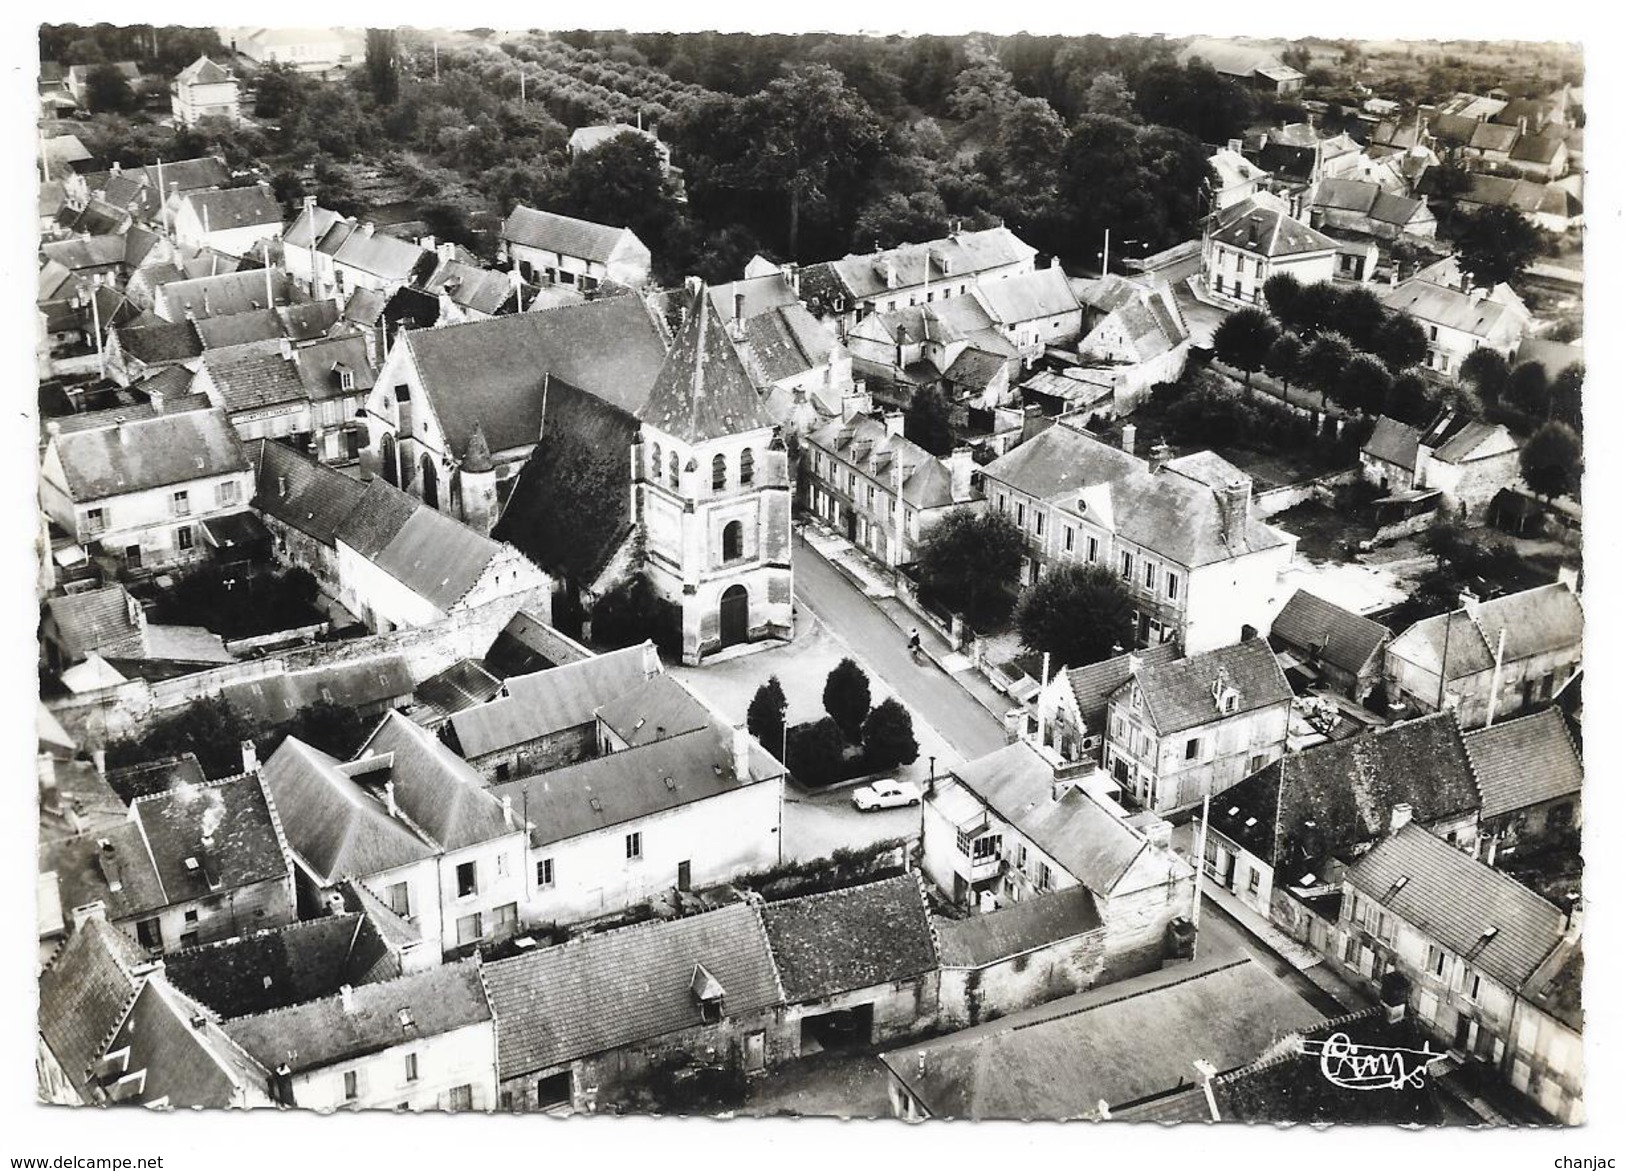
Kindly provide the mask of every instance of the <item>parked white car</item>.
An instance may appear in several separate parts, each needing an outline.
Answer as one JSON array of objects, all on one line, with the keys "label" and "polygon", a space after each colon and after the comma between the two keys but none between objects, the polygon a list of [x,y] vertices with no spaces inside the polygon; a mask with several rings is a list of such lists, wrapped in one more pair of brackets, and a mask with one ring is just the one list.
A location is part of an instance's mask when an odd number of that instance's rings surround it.
[{"label": "parked white car", "polygon": [[917,805],[921,802],[923,795],[922,787],[913,782],[892,780],[882,780],[857,788],[852,795],[852,803],[860,812]]}]

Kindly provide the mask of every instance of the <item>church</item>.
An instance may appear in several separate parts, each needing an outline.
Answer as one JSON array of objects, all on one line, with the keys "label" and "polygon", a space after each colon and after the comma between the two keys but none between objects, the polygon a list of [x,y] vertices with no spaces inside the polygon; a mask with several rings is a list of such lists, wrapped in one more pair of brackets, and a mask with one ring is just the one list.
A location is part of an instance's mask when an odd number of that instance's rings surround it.
[{"label": "church", "polygon": [[662,300],[626,295],[555,309],[400,333],[363,410],[368,435],[362,473],[381,476],[476,529],[513,544],[588,605],[622,582],[639,575],[680,614],[682,661],[693,665],[733,645],[791,636],[791,486],[784,445],[701,282],[694,279]]}]

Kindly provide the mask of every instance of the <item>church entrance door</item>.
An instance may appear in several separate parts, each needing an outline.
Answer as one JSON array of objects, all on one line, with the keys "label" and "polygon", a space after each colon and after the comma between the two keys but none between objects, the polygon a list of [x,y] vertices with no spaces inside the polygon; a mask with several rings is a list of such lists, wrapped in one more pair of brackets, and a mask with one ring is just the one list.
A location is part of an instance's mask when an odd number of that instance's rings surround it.
[{"label": "church entrance door", "polygon": [[749,628],[749,597],[745,587],[738,585],[730,586],[723,594],[720,603],[720,638],[723,648],[747,641]]}]

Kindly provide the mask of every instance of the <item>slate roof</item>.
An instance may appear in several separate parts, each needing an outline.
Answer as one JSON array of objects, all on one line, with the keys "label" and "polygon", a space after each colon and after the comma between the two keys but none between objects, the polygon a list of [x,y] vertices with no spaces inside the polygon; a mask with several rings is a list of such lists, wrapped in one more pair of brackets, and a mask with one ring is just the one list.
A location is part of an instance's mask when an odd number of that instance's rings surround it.
[{"label": "slate roof", "polygon": [[1314,206],[1360,213],[1377,222],[1403,227],[1411,223],[1418,213],[1425,210],[1425,202],[1386,190],[1375,183],[1349,179],[1323,179],[1317,184],[1312,196]]},{"label": "slate roof", "polygon": [[1462,331],[1495,344],[1512,344],[1522,335],[1525,321],[1514,309],[1487,296],[1475,296],[1415,277],[1381,294],[1384,304],[1391,310],[1406,313],[1423,321]]},{"label": "slate roof", "polygon": [[647,665],[648,644],[642,644],[573,663],[505,680],[507,695],[454,714],[449,722],[456,745],[465,758],[474,758],[525,743],[560,731],[593,723],[595,710],[640,686],[649,676]]},{"label": "slate roof", "polygon": [[49,261],[53,261],[76,273],[114,267],[123,263],[126,244],[122,236],[98,235],[87,238],[48,242],[40,245],[40,253]]},{"label": "slate roof", "polygon": [[1135,661],[1145,667],[1176,661],[1183,652],[1175,641],[1148,648],[1142,652],[1131,652],[1078,668],[1065,669],[1067,683],[1072,690],[1082,721],[1091,728],[1100,728],[1111,695],[1132,678],[1132,669]]},{"label": "slate roof", "polygon": [[439,261],[435,254],[415,244],[389,236],[349,219],[335,222],[317,243],[319,251],[333,258],[334,263],[359,270],[386,281],[406,281],[414,279],[427,279]]},{"label": "slate roof", "polygon": [[[708,294],[719,316],[726,321],[732,321],[737,316],[747,321],[759,316],[801,304],[795,290],[783,272],[773,272],[762,276],[736,280],[710,286]],[[740,297],[744,298],[739,311],[736,315],[736,300]]]},{"label": "slate roof", "polygon": [[208,56],[203,55],[176,75],[176,81],[183,84],[217,84],[232,80],[232,74],[226,69],[215,63]]},{"label": "slate roof", "polygon": [[1113,305],[1110,312],[1114,315],[1135,355],[1143,362],[1149,362],[1190,339],[1190,330],[1176,301],[1162,289],[1150,290],[1141,288],[1125,300],[1117,290],[1106,294],[1105,299]]},{"label": "slate roof", "polygon": [[[1282,770],[1280,764],[1274,764],[1222,792],[1209,806],[1209,828],[1272,866],[1277,862],[1276,842],[1282,789]],[[1302,875],[1284,873],[1279,877],[1288,882],[1297,882]]]},{"label": "slate roof", "polygon": [[197,410],[128,421],[120,426],[64,433],[52,438],[62,466],[68,493],[77,502],[88,502],[247,470],[249,466],[238,437],[222,410]]},{"label": "slate roof", "polygon": [[964,348],[943,373],[944,380],[955,386],[960,386],[975,390],[981,390],[989,385],[1008,368],[1009,362],[1005,356],[984,351],[973,346]]},{"label": "slate roof", "polygon": [[498,1079],[507,1079],[671,1034],[701,1024],[701,1011],[690,988],[698,964],[723,986],[723,1014],[742,1017],[783,1002],[760,911],[752,904],[738,903],[668,922],[657,921],[580,937],[566,943],[484,966],[484,975],[497,1023]]},{"label": "slate roof", "polygon": [[1294,219],[1284,211],[1262,202],[1254,195],[1218,212],[1209,236],[1215,241],[1272,259],[1280,257],[1336,250],[1337,242],[1326,235]]},{"label": "slate roof", "polygon": [[1583,766],[1560,712],[1555,707],[1524,717],[1505,721],[1463,735],[1464,745],[1483,797],[1482,818],[1487,820],[1550,801],[1578,795],[1584,784]]},{"label": "slate roof", "polygon": [[1550,164],[1555,158],[1560,148],[1565,147],[1565,134],[1559,130],[1552,130],[1537,134],[1525,134],[1517,136],[1509,156],[1511,160],[1540,164]]},{"label": "slate roof", "polygon": [[489,701],[500,693],[502,686],[501,680],[483,668],[476,659],[463,659],[417,685],[413,693],[414,698],[443,717]]},{"label": "slate roof", "polygon": [[869,884],[766,904],[760,910],[786,1001],[796,1003],[908,980],[935,969],[939,963],[923,890],[917,874],[909,873]]},{"label": "slate roof", "polygon": [[1578,597],[1565,585],[1553,583],[1475,604],[1471,609],[1460,609],[1421,620],[1398,635],[1390,645],[1389,654],[1419,664],[1426,672],[1439,672],[1449,632],[1446,679],[1455,680],[1492,669],[1502,630],[1506,631],[1504,662],[1514,662],[1543,653],[1578,647],[1583,639],[1584,618]]},{"label": "slate roof", "polygon": [[657,325],[640,297],[623,296],[531,313],[524,313],[426,330],[408,330],[400,336],[454,454],[463,455],[475,422],[479,422],[494,453],[535,444],[543,431],[546,381],[563,382],[626,412],[635,412],[644,404],[666,357],[666,347]]},{"label": "slate roof", "polygon": [[502,238],[512,243],[606,264],[621,245],[628,240],[641,243],[628,227],[617,228],[533,208],[519,204],[503,223]]},{"label": "slate roof", "polygon": [[417,828],[445,850],[450,851],[493,840],[518,829],[510,826],[496,797],[485,789],[483,778],[429,732],[396,711],[389,712],[362,748],[361,755],[390,753],[394,757],[387,777],[393,782],[396,804]]},{"label": "slate roof", "polygon": [[[1477,458],[1487,458],[1501,453],[1510,448],[1515,450],[1518,445],[1504,426],[1475,420],[1469,420],[1433,451],[1433,458],[1444,463],[1461,463]],[[1483,450],[1490,440],[1501,438],[1500,450]]]},{"label": "slate roof", "polygon": [[838,342],[833,327],[815,317],[803,306],[797,304],[773,308],[747,318],[743,326],[743,340],[736,344],[741,359],[759,387],[799,376],[829,362]]},{"label": "slate roof", "polygon": [[1519,990],[1562,938],[1566,927],[1563,913],[1528,888],[1415,825],[1410,825],[1381,841],[1355,863],[1346,876],[1356,889],[1504,986]]},{"label": "slate roof", "polygon": [[1205,60],[1218,73],[1234,77],[1249,78],[1255,73],[1265,69],[1278,70],[1284,67],[1275,49],[1228,40],[1211,38],[1195,38],[1177,53],[1176,59],[1184,64],[1194,58]]},{"label": "slate roof", "polygon": [[104,1043],[119,1024],[143,981],[136,971],[147,963],[145,953],[132,939],[100,917],[92,917],[71,933],[56,956],[39,977],[39,1032],[74,1088],[81,1091],[91,1079],[91,1068],[104,1051]]},{"label": "slate roof", "polygon": [[[1051,426],[983,468],[984,481],[1003,483],[1032,497],[1053,502],[1064,511],[1075,511],[1080,496],[1090,496],[1090,508],[1108,507],[1106,524],[1130,541],[1191,569],[1281,545],[1292,539],[1251,515],[1243,532],[1231,532],[1223,522],[1216,492],[1183,476],[1151,472],[1143,460],[1066,425]],[[1098,497],[1086,489],[1105,488]],[[1089,514],[1092,522],[1102,523],[1100,515]]]},{"label": "slate roof", "polygon": [[[1128,686],[1139,686],[1151,721],[1160,735],[1169,735],[1278,704],[1288,704],[1292,697],[1291,689],[1266,641],[1256,638],[1182,659],[1142,667]],[[1235,712],[1221,713],[1213,689],[1219,680],[1240,693]]]},{"label": "slate roof", "polygon": [[[1453,714],[1436,713],[1289,755],[1259,773],[1259,789],[1273,782],[1278,789],[1274,850],[1254,851],[1283,870],[1282,878],[1297,884],[1306,872],[1317,871],[1328,858],[1348,858],[1360,847],[1388,833],[1394,807],[1409,803],[1415,823],[1428,827],[1469,817],[1481,806],[1480,792]],[[1243,813],[1261,817],[1270,811],[1261,803],[1256,808],[1240,799],[1249,795],[1231,789],[1215,806],[1243,805]]]},{"label": "slate roof", "polygon": [[1057,266],[990,281],[977,287],[977,293],[987,306],[995,321],[1007,325],[1076,312],[1081,306],[1064,272]]},{"label": "slate roof", "polygon": [[981,968],[1102,929],[1103,924],[1093,897],[1087,888],[1080,886],[1031,897],[992,912],[955,920],[937,919],[934,924],[943,967]]},{"label": "slate roof", "polygon": [[509,798],[517,817],[531,824],[530,841],[533,848],[619,826],[699,801],[732,793],[755,783],[783,775],[785,769],[753,740],[749,747],[749,776],[741,777],[735,767],[731,728],[715,724],[628,749],[558,767],[529,777],[491,786],[491,795]]},{"label": "slate roof", "polygon": [[1578,937],[1565,937],[1526,982],[1523,993],[1529,1002],[1577,1032],[1584,1029],[1582,994],[1584,961],[1582,943]]},{"label": "slate roof", "polygon": [[56,625],[58,639],[68,661],[77,662],[93,651],[108,659],[138,658],[143,656],[145,645],[141,609],[122,585],[117,583],[100,589],[47,599],[45,605]]},{"label": "slate roof", "polygon": [[1379,460],[1411,470],[1415,470],[1417,451],[1422,436],[1419,429],[1384,415],[1379,417],[1371,434],[1362,449],[1362,453]]},{"label": "slate roof", "polygon": [[165,955],[165,976],[180,990],[225,1018],[247,1016],[335,994],[341,985],[357,986],[401,976],[400,964],[367,916],[352,912],[293,923]]},{"label": "slate roof", "polygon": [[[959,781],[1003,820],[1014,826],[1098,897],[1111,897],[1141,860],[1155,861],[1156,851],[1148,839],[1079,788],[1070,787],[1058,801],[1053,795],[1054,770],[1033,745],[1021,741],[962,765],[954,772]],[[1167,865],[1182,872],[1189,868],[1170,855]],[[1160,870],[1157,881],[1166,881],[1168,873]]]},{"label": "slate roof", "polygon": [[[844,258],[811,267],[803,275],[803,294],[817,295],[820,275],[826,283],[832,282],[845,296],[857,301],[886,294],[888,264],[896,274],[896,288],[907,288],[949,278],[975,277],[984,272],[1032,261],[1037,251],[1006,228],[999,227],[978,231],[964,231],[923,243],[909,243],[871,254],[850,254]],[[806,284],[809,276],[814,277],[813,285]]]},{"label": "slate roof", "polygon": [[889,1071],[938,1118],[1047,1120],[1092,1117],[1103,1103],[1130,1103],[1165,1093],[1195,1078],[1192,1063],[1200,1057],[1228,1069],[1250,1060],[1273,1043],[1324,1018],[1259,964],[1244,959],[1182,975],[1166,972],[1129,990],[1121,984],[1064,998],[937,1039],[908,1045],[881,1055]]},{"label": "slate roof", "polygon": [[692,444],[773,426],[712,304],[701,287],[687,299],[686,318],[643,406],[636,412],[640,420],[681,441]]},{"label": "slate roof", "polygon": [[207,1010],[162,979],[146,980],[122,1024],[107,1044],[107,1052],[129,1048],[125,1066],[130,1072],[145,1072],[136,1094],[118,1099],[122,1105],[164,1104],[169,1108],[218,1108],[263,1102],[268,1096],[270,1078],[267,1071],[229,1040]]},{"label": "slate roof", "polygon": [[442,260],[433,274],[424,284],[424,291],[434,294],[444,293],[458,306],[487,315],[495,315],[512,295],[513,290],[509,275],[493,270],[485,269],[456,260]]},{"label": "slate roof", "polygon": [[288,446],[269,440],[262,440],[248,449],[257,473],[253,506],[326,545],[334,545],[340,531],[359,508],[368,488],[362,483],[335,470],[303,457]]},{"label": "slate roof", "polygon": [[282,224],[282,209],[271,189],[261,183],[250,186],[194,192],[183,197],[184,201],[190,203],[201,224],[205,222],[210,233],[244,228]]},{"label": "slate roof", "polygon": [[900,463],[905,470],[901,495],[906,503],[917,509],[941,508],[954,504],[951,475],[938,458],[904,435],[889,433],[885,422],[864,413],[849,420],[834,418],[806,438],[808,443],[824,450],[889,486],[895,484],[894,470]]},{"label": "slate roof", "polygon": [[[224,272],[161,284],[155,294],[155,311],[167,320],[184,321],[189,316],[198,319],[241,313],[266,308],[266,281],[263,269]],[[285,274],[273,279],[271,294],[276,307],[309,299],[292,284],[292,278]]]},{"label": "slate roof", "polygon": [[[275,309],[265,308],[184,323],[188,329],[193,329],[206,350],[246,347],[251,344],[280,340],[285,334],[283,322]],[[261,346],[255,353],[263,353],[277,348]]]},{"label": "slate roof", "polygon": [[302,709],[320,702],[330,702],[346,708],[365,709],[381,703],[399,703],[412,695],[414,683],[410,665],[402,654],[384,654],[367,659],[336,663],[222,685],[218,694],[258,728],[273,728],[296,717]]},{"label": "slate roof", "polygon": [[599,707],[596,712],[597,721],[631,748],[659,739],[710,726],[716,722],[716,716],[683,685],[672,676],[662,672],[632,687]]},{"label": "slate roof", "polygon": [[[358,335],[329,338],[298,347],[293,352],[293,363],[310,399],[315,402],[351,395],[363,395],[375,385],[376,375],[367,353],[365,338]],[[340,370],[348,372],[352,378],[351,389],[344,389]]]},{"label": "slate roof", "polygon": [[352,990],[353,1007],[346,1009],[339,995],[224,1022],[224,1030],[241,1048],[272,1069],[284,1061],[295,1075],[493,1021],[493,1013],[476,958],[435,967],[387,981],[358,986]]},{"label": "slate roof", "polygon": [[1293,647],[1312,651],[1320,661],[1356,674],[1364,669],[1390,637],[1390,632],[1381,624],[1345,609],[1303,589],[1299,589],[1287,602],[1271,625],[1271,637]]}]

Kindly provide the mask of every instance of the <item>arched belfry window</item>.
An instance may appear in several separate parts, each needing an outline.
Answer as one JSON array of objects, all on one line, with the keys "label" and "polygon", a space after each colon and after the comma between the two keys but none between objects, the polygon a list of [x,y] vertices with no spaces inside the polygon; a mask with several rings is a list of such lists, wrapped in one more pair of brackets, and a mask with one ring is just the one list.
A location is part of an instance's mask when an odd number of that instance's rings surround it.
[{"label": "arched belfry window", "polygon": [[679,477],[680,463],[678,453],[674,451],[669,455],[669,476],[670,486],[675,489],[679,486]]},{"label": "arched belfry window", "polygon": [[714,458],[712,462],[712,482],[713,490],[720,491],[726,487],[727,472],[726,459],[724,455],[719,453]]},{"label": "arched belfry window", "polygon": [[724,527],[722,537],[722,549],[724,562],[730,562],[738,560],[743,556],[743,524],[739,521],[731,521]]},{"label": "arched belfry window", "polygon": [[654,479],[658,481],[662,470],[661,450],[657,442],[651,445],[651,456],[650,460],[651,474]]},{"label": "arched belfry window", "polygon": [[751,449],[747,448],[742,452],[740,459],[740,485],[751,485],[754,480],[754,456]]}]

